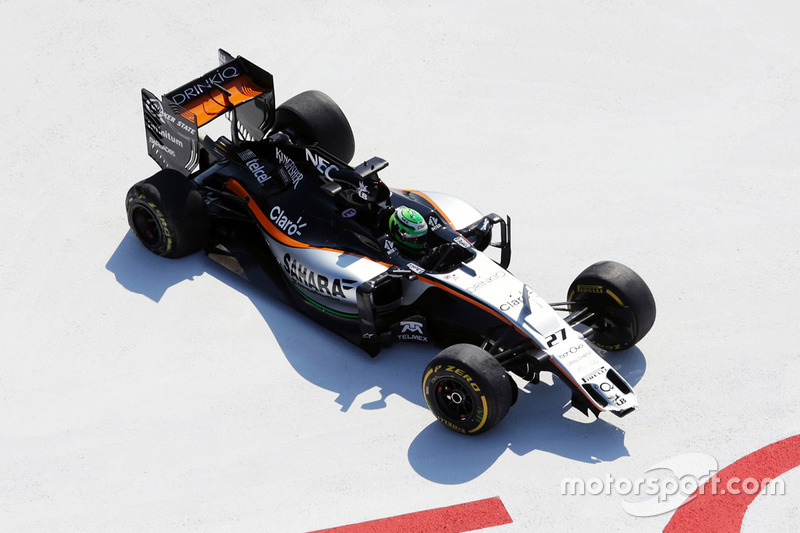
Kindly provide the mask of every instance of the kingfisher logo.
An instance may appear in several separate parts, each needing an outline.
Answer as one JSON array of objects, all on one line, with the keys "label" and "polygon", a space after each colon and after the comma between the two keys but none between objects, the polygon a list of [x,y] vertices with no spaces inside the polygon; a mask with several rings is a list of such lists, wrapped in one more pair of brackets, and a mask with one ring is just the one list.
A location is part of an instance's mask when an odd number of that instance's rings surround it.
[{"label": "kingfisher logo", "polygon": [[315,272],[292,257],[287,252],[284,256],[283,264],[284,269],[294,283],[301,287],[327,297],[335,299],[346,299],[346,291],[352,290],[357,281],[348,279],[332,278],[326,276]]},{"label": "kingfisher logo", "polygon": [[297,166],[294,161],[285,154],[278,148],[276,146],[276,159],[283,166],[287,173],[293,184],[293,188],[296,189],[298,185],[302,180],[304,176]]}]

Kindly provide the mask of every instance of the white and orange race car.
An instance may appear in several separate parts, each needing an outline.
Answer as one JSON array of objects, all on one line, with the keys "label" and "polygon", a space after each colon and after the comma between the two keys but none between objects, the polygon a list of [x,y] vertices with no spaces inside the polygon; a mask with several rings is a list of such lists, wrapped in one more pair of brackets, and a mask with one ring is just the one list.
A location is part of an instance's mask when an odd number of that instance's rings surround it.
[{"label": "white and orange race car", "polygon": [[[175,259],[202,250],[373,355],[396,342],[432,343],[445,347],[422,373],[422,392],[431,411],[446,427],[465,434],[481,434],[499,423],[517,399],[518,385],[509,373],[536,384],[542,371],[560,375],[573,390],[573,405],[585,412],[627,414],[638,405],[632,388],[601,354],[634,346],[650,329],[657,315],[653,295],[643,280],[623,264],[607,261],[588,266],[571,284],[564,302],[549,304],[508,270],[511,256],[511,219],[482,213],[464,201],[446,194],[389,188],[377,175],[388,163],[376,157],[351,167],[355,146],[352,130],[340,108],[324,92],[304,91],[276,108],[272,75],[246,60],[220,51],[221,66],[159,98],[142,90],[148,152],[163,169],[131,187],[125,202],[130,227],[145,247],[157,254]],[[231,121],[230,135],[212,139],[200,129],[223,114]]]}]

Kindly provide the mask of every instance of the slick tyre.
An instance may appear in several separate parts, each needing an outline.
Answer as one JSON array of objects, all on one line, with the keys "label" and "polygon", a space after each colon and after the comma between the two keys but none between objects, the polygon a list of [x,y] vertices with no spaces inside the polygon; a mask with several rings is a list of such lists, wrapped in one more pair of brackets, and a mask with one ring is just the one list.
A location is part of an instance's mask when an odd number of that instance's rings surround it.
[{"label": "slick tyre", "polygon": [[423,393],[429,408],[441,423],[449,429],[463,434],[476,435],[487,431],[496,425],[504,418],[513,402],[513,390],[517,386],[497,360],[486,351],[476,346],[467,344],[459,344],[448,347],[438,354],[427,366],[422,381]]},{"label": "slick tyre", "polygon": [[128,192],[126,199],[127,218],[130,228],[143,245],[156,255],[171,258],[178,258],[200,251],[207,244],[210,228],[210,222],[202,196],[196,189],[193,182],[178,171],[167,169],[159,172],[150,178],[136,183]]},{"label": "slick tyre", "polygon": [[355,153],[355,143],[351,126],[339,106],[327,95],[319,91],[311,90],[296,95],[278,107],[276,111],[276,120],[272,130],[285,132],[296,142],[303,144],[316,144],[343,162],[348,164]]},{"label": "slick tyre", "polygon": [[586,309],[595,315],[587,322],[593,330],[590,340],[599,347],[611,351],[618,351],[634,346],[649,332],[655,320],[656,314],[656,305],[650,289],[638,274],[626,266],[612,261],[604,261],[593,264],[578,275],[568,289],[568,300],[573,303],[572,310]]}]

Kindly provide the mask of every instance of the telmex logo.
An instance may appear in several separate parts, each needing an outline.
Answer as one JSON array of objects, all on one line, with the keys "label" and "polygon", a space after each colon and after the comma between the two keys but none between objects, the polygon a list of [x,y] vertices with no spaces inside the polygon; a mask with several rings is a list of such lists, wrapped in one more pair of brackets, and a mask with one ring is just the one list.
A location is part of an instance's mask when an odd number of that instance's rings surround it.
[{"label": "telmex logo", "polygon": [[402,333],[414,333],[423,334],[423,324],[419,322],[413,321],[401,321],[400,323],[402,327]]},{"label": "telmex logo", "polygon": [[400,321],[402,328],[396,339],[400,341],[409,341],[426,343],[430,342],[423,329],[424,325],[423,323],[411,320]]},{"label": "telmex logo", "polygon": [[181,105],[186,102],[203,95],[213,89],[215,84],[221,85],[226,81],[238,77],[239,73],[237,68],[233,66],[229,66],[196,84],[185,89],[180,93],[173,96],[172,99],[175,104]]}]

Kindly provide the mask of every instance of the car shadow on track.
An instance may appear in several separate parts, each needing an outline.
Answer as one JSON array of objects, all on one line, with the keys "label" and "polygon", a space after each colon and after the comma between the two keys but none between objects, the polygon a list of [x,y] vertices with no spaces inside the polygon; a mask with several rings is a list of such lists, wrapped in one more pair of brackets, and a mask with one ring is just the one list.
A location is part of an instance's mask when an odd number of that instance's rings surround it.
[{"label": "car shadow on track", "polygon": [[179,261],[174,261],[162,258],[146,251],[133,234],[129,231],[122,240],[106,265],[106,269],[114,274],[118,283],[130,291],[147,297],[156,302],[160,301],[167,289],[183,281],[192,279],[205,273],[207,268],[207,259],[200,254],[187,257]]},{"label": "car shadow on track", "polygon": [[364,409],[379,409],[385,407],[386,397],[396,394],[421,407],[426,407],[420,391],[421,373],[428,361],[437,353],[437,349],[424,345],[402,345],[386,349],[374,359],[346,340],[318,324],[257,285],[246,280],[200,253],[177,260],[161,258],[145,250],[129,231],[105,266],[115,275],[117,282],[130,291],[159,302],[170,287],[202,275],[210,275],[247,297],[261,315],[274,336],[288,362],[303,378],[320,387],[339,394],[336,400],[343,412],[349,410],[359,395],[377,388],[378,399],[373,398],[374,391],[370,393],[370,402],[359,405]]},{"label": "car shadow on track", "polygon": [[[199,253],[177,261],[160,258],[146,251],[129,231],[105,266],[127,290],[144,295],[158,303],[169,287],[204,274],[209,274],[249,298],[274,335],[287,360],[300,376],[319,387],[335,392],[342,411],[350,409],[360,394],[378,388],[379,399],[359,405],[363,409],[380,409],[386,407],[385,399],[394,394],[427,410],[420,386],[422,370],[439,349],[426,345],[403,344],[387,349],[373,359],[344,339],[314,322],[255,284],[247,281]],[[433,420],[411,443],[408,452],[409,463],[419,475],[434,482],[445,484],[458,484],[472,480],[490,468],[508,448],[520,456],[538,450],[582,462],[610,461],[628,455],[624,442],[624,431],[602,419],[587,423],[563,416],[569,411],[570,389],[556,377],[550,385],[545,379],[538,385],[527,385],[503,422],[487,434],[473,437],[456,434]],[[635,348],[611,355],[607,358],[634,387],[645,373],[646,363],[640,351]]]},{"label": "car shadow on track", "polygon": [[[444,484],[460,484],[474,479],[487,470],[507,449],[518,455],[524,455],[537,450],[577,461],[592,463],[611,461],[629,455],[624,442],[625,431],[604,419],[614,420],[614,416],[608,413],[601,414],[601,418],[587,417],[570,407],[571,389],[556,377],[550,385],[544,379],[537,385],[529,384],[520,391],[519,399],[502,422],[488,433],[472,437],[460,435],[435,422],[426,427],[409,446],[408,461],[417,473],[433,482]],[[610,355],[608,359],[632,385],[636,384],[644,373],[645,365],[644,357],[638,349],[633,348],[620,353]]]}]

